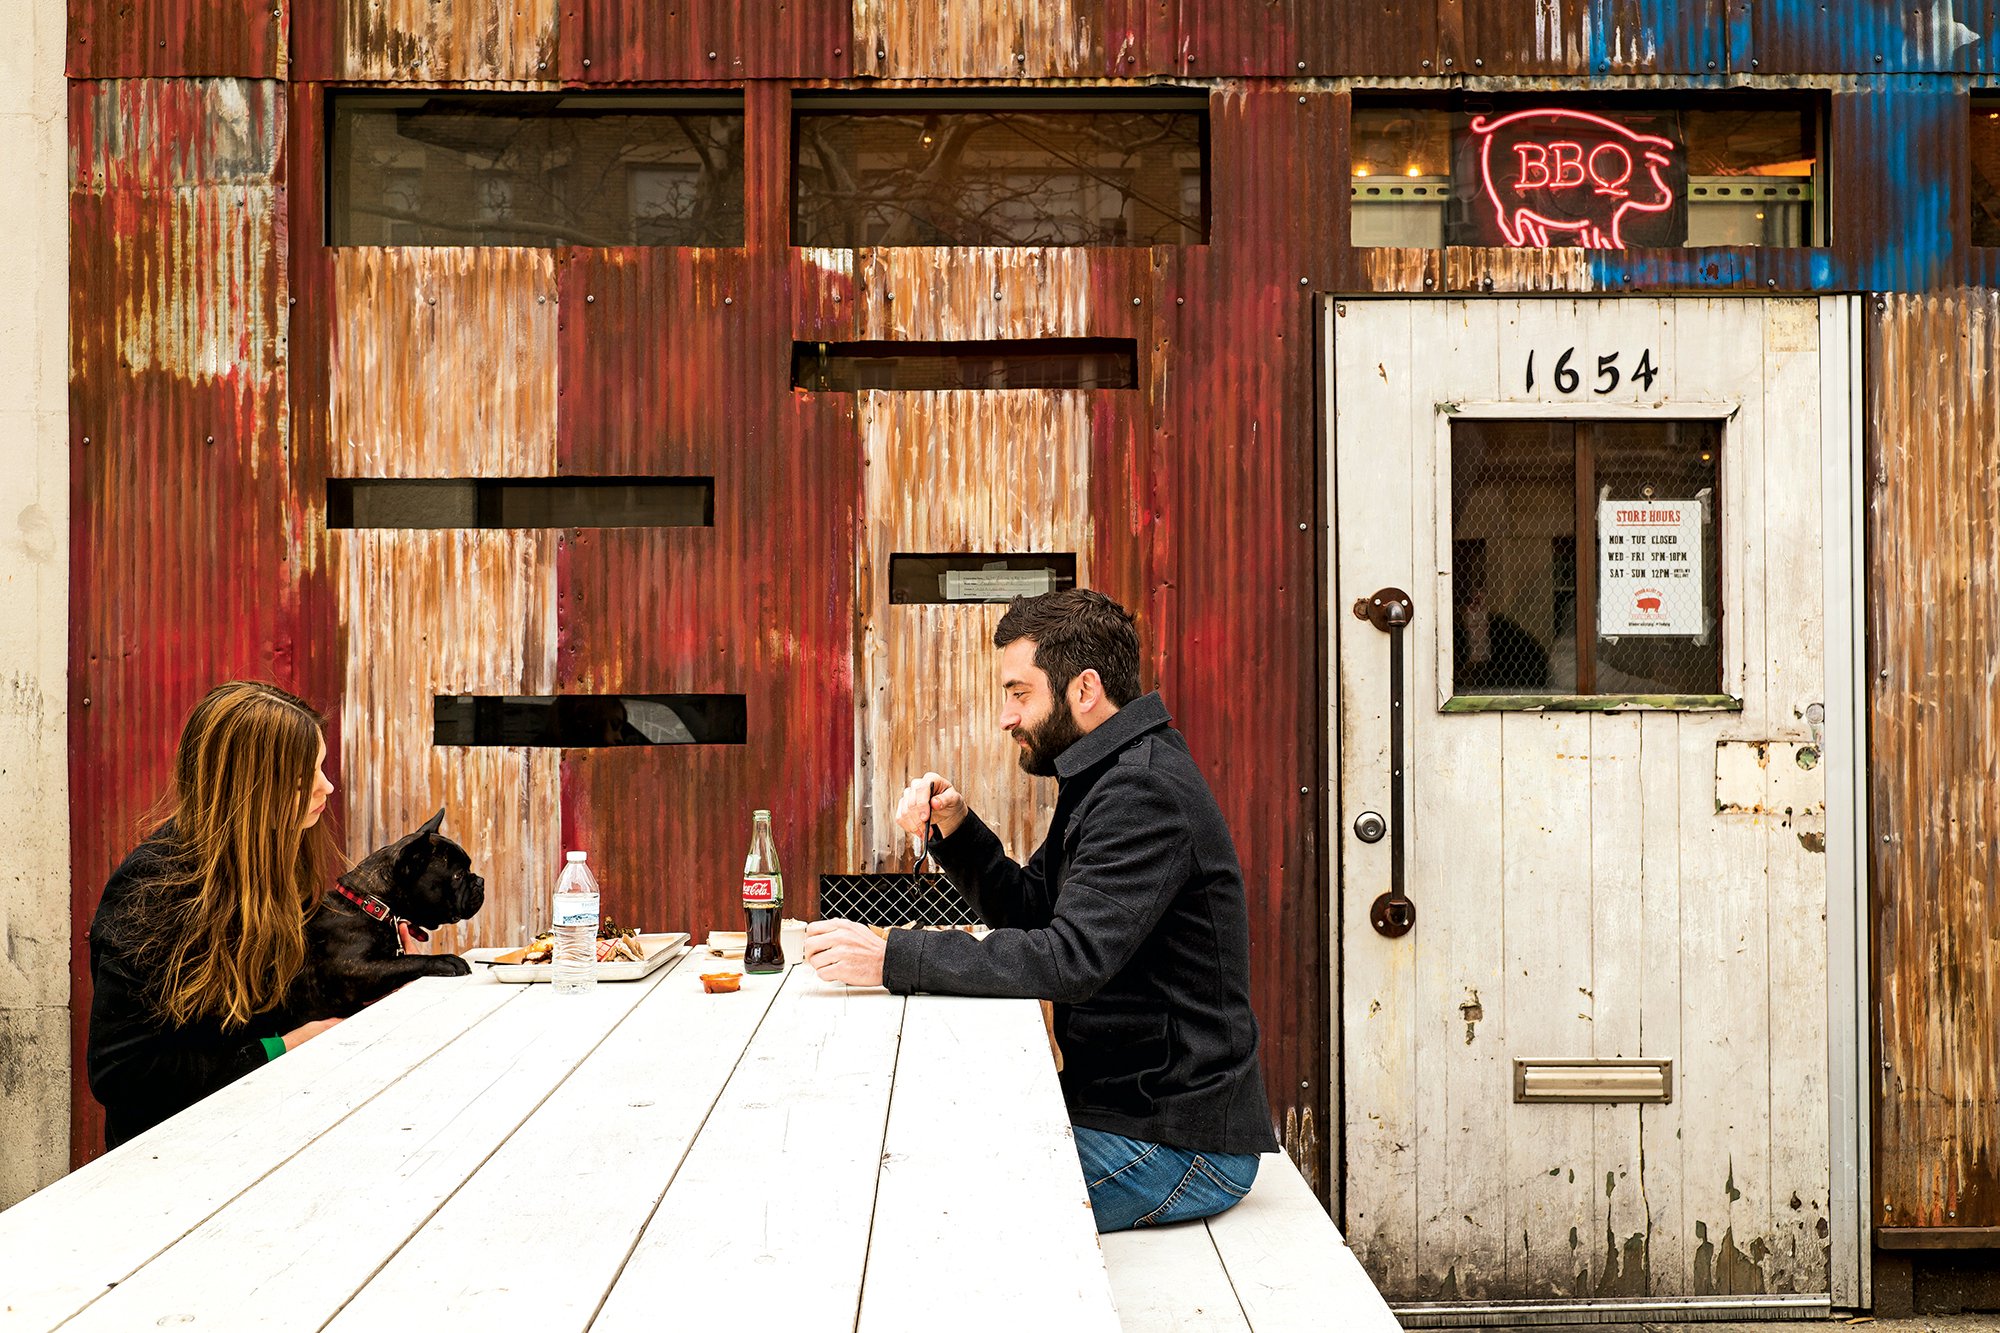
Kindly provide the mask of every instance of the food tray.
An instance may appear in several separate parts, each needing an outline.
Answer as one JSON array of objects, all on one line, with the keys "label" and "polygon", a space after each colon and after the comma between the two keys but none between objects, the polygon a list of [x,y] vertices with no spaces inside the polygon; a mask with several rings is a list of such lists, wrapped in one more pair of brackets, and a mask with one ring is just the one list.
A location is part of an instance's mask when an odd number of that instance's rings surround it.
[{"label": "food tray", "polygon": [[[685,932],[640,934],[637,939],[647,954],[643,962],[600,962],[595,965],[596,980],[608,982],[637,980],[644,977],[687,952],[690,936]],[[539,963],[495,964],[492,960],[513,950],[504,948],[480,948],[466,951],[463,955],[469,962],[490,965],[486,968],[497,981],[508,983],[547,983],[552,979],[552,964]]]}]

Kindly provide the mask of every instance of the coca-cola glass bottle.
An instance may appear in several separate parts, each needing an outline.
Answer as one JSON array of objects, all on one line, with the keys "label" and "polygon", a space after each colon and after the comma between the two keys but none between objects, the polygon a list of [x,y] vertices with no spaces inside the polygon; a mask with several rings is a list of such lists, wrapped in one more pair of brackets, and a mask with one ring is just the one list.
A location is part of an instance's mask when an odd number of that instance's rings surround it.
[{"label": "coca-cola glass bottle", "polygon": [[770,813],[764,809],[754,812],[753,832],[743,876],[743,898],[746,917],[746,942],[743,961],[745,973],[766,974],[783,972],[785,965],[780,936],[780,919],[783,900],[782,878],[772,832]]}]

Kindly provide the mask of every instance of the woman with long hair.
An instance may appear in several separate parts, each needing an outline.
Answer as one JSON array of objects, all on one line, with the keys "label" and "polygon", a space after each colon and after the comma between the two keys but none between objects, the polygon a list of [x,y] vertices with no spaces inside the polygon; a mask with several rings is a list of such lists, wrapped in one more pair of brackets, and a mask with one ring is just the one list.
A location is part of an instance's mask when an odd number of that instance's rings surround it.
[{"label": "woman with long hair", "polygon": [[337,852],[319,816],[333,787],[324,774],[323,718],[303,700],[268,683],[231,682],[213,689],[191,712],[180,736],[170,790],[145,824],[148,834],[108,881],[90,931],[93,992],[87,1052],[89,1086],[106,1111],[106,1147],[113,1148],[333,1025],[337,1020],[312,1021],[288,1008],[287,995],[306,958],[304,925],[336,869]]}]

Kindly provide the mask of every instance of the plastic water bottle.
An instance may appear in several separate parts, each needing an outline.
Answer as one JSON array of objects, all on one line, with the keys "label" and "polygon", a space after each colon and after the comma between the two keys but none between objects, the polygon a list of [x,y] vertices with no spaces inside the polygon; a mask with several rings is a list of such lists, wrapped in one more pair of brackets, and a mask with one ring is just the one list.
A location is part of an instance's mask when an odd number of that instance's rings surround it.
[{"label": "plastic water bottle", "polygon": [[553,928],[555,936],[551,979],[554,992],[560,996],[587,992],[594,986],[600,909],[600,888],[588,866],[585,851],[569,851],[553,896]]}]

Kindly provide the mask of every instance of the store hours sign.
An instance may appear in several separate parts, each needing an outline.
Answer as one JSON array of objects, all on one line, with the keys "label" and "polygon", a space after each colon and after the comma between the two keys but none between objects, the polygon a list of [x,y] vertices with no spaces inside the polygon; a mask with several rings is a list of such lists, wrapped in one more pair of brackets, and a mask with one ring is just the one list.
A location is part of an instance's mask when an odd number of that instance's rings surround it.
[{"label": "store hours sign", "polygon": [[1706,581],[1703,577],[1703,504],[1699,499],[1671,500],[1601,500],[1599,507],[1599,636],[1605,638],[1639,635],[1697,637],[1707,633]]}]

